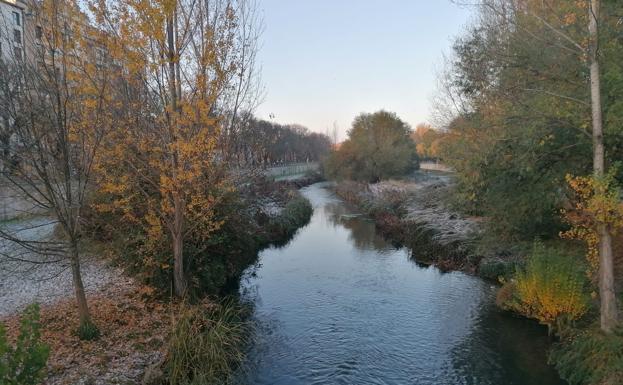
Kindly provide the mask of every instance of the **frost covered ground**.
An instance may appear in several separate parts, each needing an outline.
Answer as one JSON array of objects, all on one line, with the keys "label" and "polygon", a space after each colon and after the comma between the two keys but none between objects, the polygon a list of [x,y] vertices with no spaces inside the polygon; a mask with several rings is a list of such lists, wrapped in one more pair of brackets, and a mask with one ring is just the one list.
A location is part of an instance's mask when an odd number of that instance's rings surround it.
[{"label": "frost covered ground", "polygon": [[[68,261],[52,256],[42,256],[32,252],[12,242],[0,240],[0,318],[13,314],[31,303],[36,302],[42,305],[48,305],[73,296],[72,279]],[[107,287],[128,279],[118,271],[93,258],[85,257],[82,266],[82,277],[88,294],[101,291]],[[0,224],[2,229],[15,235],[33,241],[46,241],[52,239],[54,228],[54,224],[49,218],[41,217],[32,219],[16,220]]]},{"label": "frost covered ground", "polygon": [[377,200],[388,194],[395,193],[401,194],[404,198],[407,213],[404,219],[417,223],[423,228],[431,230],[435,233],[433,239],[443,244],[449,244],[456,241],[467,242],[480,230],[481,218],[466,218],[449,208],[441,197],[447,193],[454,183],[451,174],[425,171],[421,171],[416,173],[412,179],[406,180],[390,180],[368,185],[370,200]]},{"label": "frost covered ground", "polygon": [[[80,341],[74,332],[78,321],[75,305],[71,272],[67,261],[53,256],[44,256],[33,253],[17,244],[3,240],[0,244],[0,318],[7,326],[9,336],[15,337],[19,328],[19,311],[35,301],[41,305],[42,339],[51,349],[45,385],[91,384],[96,385],[119,384],[139,384],[147,367],[163,360],[163,349],[168,331],[168,314],[162,304],[145,302],[141,293],[150,292],[118,269],[108,266],[105,262],[89,256],[83,257],[81,269],[92,318],[100,330],[100,338],[96,341]],[[40,217],[0,223],[0,230],[8,234],[36,242],[54,241],[54,225],[49,218]]]}]

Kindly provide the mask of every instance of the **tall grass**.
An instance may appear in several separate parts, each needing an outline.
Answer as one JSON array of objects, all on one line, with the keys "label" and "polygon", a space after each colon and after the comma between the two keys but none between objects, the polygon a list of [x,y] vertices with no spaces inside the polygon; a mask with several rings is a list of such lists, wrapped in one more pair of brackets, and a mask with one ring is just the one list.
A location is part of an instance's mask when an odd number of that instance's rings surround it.
[{"label": "tall grass", "polygon": [[619,385],[623,383],[623,328],[619,327],[611,334],[605,334],[596,326],[583,331],[578,335],[568,340],[564,340],[555,346],[550,355],[550,360],[564,379],[573,385]]},{"label": "tall grass", "polygon": [[244,307],[233,300],[228,300],[218,304],[204,303],[192,306],[184,305],[175,321],[171,336],[166,369],[170,385],[201,385],[226,384],[230,382],[234,372],[243,362],[250,332],[250,326],[247,315],[248,311]]}]

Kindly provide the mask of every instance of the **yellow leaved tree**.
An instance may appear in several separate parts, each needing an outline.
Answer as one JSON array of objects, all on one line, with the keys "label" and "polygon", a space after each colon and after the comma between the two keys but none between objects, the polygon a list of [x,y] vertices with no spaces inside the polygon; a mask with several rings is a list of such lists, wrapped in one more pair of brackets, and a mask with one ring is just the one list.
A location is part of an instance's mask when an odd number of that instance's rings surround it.
[{"label": "yellow leaved tree", "polygon": [[[0,98],[0,109],[15,143],[6,151],[2,151],[0,162],[11,167],[3,170],[3,176],[28,204],[27,214],[44,215],[50,220],[37,227],[55,226],[57,237],[43,238],[22,237],[26,232],[0,227],[0,237],[19,245],[10,249],[16,253],[5,257],[25,263],[59,263],[65,265],[71,272],[80,323],[79,334],[82,338],[95,338],[98,332],[91,319],[86,297],[81,268],[82,258],[82,216],[87,204],[87,194],[92,187],[93,167],[104,137],[111,127],[112,115],[106,107],[112,96],[108,77],[117,69],[108,59],[102,45],[102,35],[90,25],[87,15],[81,10],[79,0],[45,0],[31,3],[29,24],[39,28],[25,29],[24,41],[32,44],[25,44],[25,49],[20,51],[14,61],[2,66]],[[32,231],[32,223],[27,225]]]},{"label": "yellow leaved tree", "polygon": [[115,80],[116,100],[111,106],[116,115],[116,129],[107,139],[105,149],[98,161],[101,191],[115,197],[106,204],[99,205],[99,210],[122,212],[128,221],[144,227],[147,238],[144,263],[159,263],[151,259],[149,247],[165,240],[170,243],[174,292],[179,297],[185,296],[189,287],[187,266],[192,256],[185,253],[185,240],[191,235],[206,238],[222,224],[222,219],[215,216],[214,209],[222,192],[233,188],[226,177],[223,155],[216,146],[227,116],[227,100],[234,92],[246,59],[241,54],[245,42],[240,40],[241,14],[248,7],[244,1],[129,0],[109,1],[102,0],[89,3],[97,24],[108,36],[108,50],[122,69]]}]

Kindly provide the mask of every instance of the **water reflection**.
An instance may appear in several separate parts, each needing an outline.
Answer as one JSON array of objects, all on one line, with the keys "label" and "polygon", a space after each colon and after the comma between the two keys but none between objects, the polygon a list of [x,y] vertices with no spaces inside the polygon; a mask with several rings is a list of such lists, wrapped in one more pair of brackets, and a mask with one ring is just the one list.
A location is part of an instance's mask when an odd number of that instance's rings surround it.
[{"label": "water reflection", "polygon": [[393,247],[377,233],[373,222],[359,214],[353,214],[352,210],[340,202],[327,204],[323,210],[328,216],[329,220],[333,226],[339,226],[351,230],[348,239],[358,250],[367,251],[371,250],[382,251],[393,249]]},{"label": "water reflection", "polygon": [[507,317],[491,306],[494,289],[478,279],[459,273],[443,274],[433,267],[423,267],[413,263],[407,250],[394,248],[376,233],[374,224],[337,199],[320,184],[302,190],[316,208],[311,221],[282,249],[267,249],[260,256],[261,266],[242,281],[242,296],[254,304],[257,323],[256,340],[250,348],[249,362],[238,378],[241,384],[488,384],[544,385],[559,384],[555,374],[544,364],[545,338],[543,330],[528,322]]},{"label": "water reflection", "polygon": [[[511,385],[520,384],[565,384],[550,367],[543,364],[547,360],[546,353],[548,346],[548,340],[544,337],[545,331],[543,327],[535,323],[520,319],[513,318],[497,309],[490,300],[482,304],[477,323],[468,336],[452,351],[452,359],[454,371],[464,380],[459,383],[470,384],[507,384]],[[485,381],[482,379],[474,380],[473,373],[479,373],[496,368]]]}]

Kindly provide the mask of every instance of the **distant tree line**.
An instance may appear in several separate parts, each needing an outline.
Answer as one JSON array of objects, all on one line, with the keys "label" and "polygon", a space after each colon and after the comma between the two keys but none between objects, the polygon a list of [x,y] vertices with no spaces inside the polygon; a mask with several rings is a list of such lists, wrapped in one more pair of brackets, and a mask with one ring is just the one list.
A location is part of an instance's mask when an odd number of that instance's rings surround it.
[{"label": "distant tree line", "polygon": [[443,132],[435,129],[429,124],[422,123],[417,125],[415,131],[410,135],[416,144],[417,155],[422,159],[437,160],[440,156],[440,147],[443,137]]},{"label": "distant tree line", "polygon": [[235,134],[226,139],[229,146],[229,154],[240,166],[266,166],[287,163],[320,161],[328,154],[331,148],[331,140],[327,135],[309,131],[306,127],[296,124],[279,124],[252,117],[242,124],[240,128]]}]

